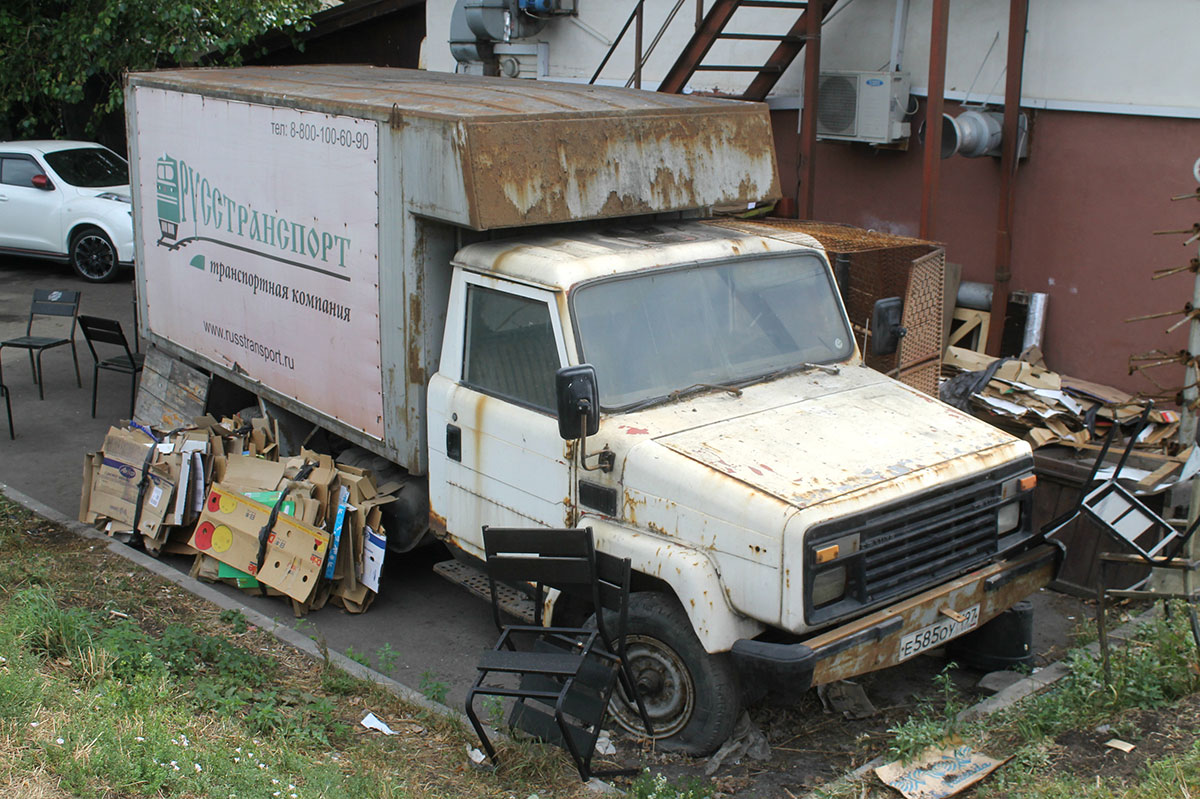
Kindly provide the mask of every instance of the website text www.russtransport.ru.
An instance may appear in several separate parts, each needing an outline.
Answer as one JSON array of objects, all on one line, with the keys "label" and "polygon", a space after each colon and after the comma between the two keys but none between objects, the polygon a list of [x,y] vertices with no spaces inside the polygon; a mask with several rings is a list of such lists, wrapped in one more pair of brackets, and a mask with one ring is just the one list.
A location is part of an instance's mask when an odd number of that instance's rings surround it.
[{"label": "website text www.russtransport.ru", "polygon": [[205,333],[228,342],[257,356],[267,362],[281,365],[290,370],[294,370],[295,366],[294,359],[290,356],[282,353],[280,349],[266,345],[243,333],[233,331],[207,321],[202,322]]}]

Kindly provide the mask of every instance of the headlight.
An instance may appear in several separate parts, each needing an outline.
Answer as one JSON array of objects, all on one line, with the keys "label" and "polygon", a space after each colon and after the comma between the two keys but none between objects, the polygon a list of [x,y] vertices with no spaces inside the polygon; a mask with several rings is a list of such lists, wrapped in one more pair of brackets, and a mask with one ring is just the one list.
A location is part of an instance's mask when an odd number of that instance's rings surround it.
[{"label": "headlight", "polygon": [[1017,528],[1020,522],[1020,502],[1013,501],[1001,506],[997,515],[997,533],[1003,534]]},{"label": "headlight", "polygon": [[1017,528],[1020,524],[1021,504],[1018,500],[1019,496],[1035,488],[1037,480],[1035,475],[1029,474],[1007,480],[1001,486],[1001,500],[1007,503],[1001,506],[997,514],[997,532],[1001,535]]},{"label": "headlight", "polygon": [[817,573],[813,578],[812,591],[812,603],[814,607],[819,607],[839,599],[844,595],[846,587],[846,566],[837,566]]}]

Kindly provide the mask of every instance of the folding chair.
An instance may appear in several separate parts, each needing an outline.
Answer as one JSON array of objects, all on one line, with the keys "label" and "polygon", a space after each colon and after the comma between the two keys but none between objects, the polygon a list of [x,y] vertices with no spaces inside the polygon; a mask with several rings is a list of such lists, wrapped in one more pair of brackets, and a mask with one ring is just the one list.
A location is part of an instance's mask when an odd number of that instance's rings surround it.
[{"label": "folding chair", "polygon": [[[34,381],[38,386],[40,399],[44,399],[44,376],[40,358],[45,350],[70,344],[78,386],[82,386],[78,364],[75,335],[80,295],[79,291],[35,289],[25,336],[0,342],[0,357],[4,346],[28,350]],[[70,337],[33,335],[34,322],[37,317],[70,317]]]},{"label": "folding chair", "polygon": [[[1133,553],[1100,552],[1097,588],[1097,625],[1103,665],[1106,677],[1111,683],[1106,616],[1108,600],[1113,598],[1180,599],[1186,602],[1193,637],[1200,653],[1200,618],[1197,614],[1196,603],[1200,598],[1192,591],[1191,578],[1200,563],[1181,557],[1188,542],[1200,526],[1200,515],[1181,532],[1117,482],[1142,430],[1147,426],[1153,405],[1147,403],[1131,433],[1127,444],[1110,477],[1089,489],[1104,462],[1119,425],[1114,421],[1074,508],[1048,526],[1046,535],[1051,535],[1064,527],[1082,513],[1117,544]],[[1147,588],[1148,576],[1126,587],[1114,588],[1108,586],[1108,566],[1120,564],[1142,564],[1155,568],[1182,572],[1185,590],[1181,593]]]},{"label": "folding chair", "polygon": [[[477,667],[479,674],[467,697],[466,713],[493,764],[498,762],[497,755],[475,711],[475,698],[482,695],[515,699],[508,721],[510,727],[520,729],[543,741],[566,747],[584,781],[595,775],[625,774],[633,771],[595,771],[590,767],[601,725],[618,681],[636,702],[647,730],[653,730],[623,655],[630,577],[630,561],[595,552],[591,529],[503,529],[483,527],[483,531],[494,619],[501,634],[494,648],[483,653]],[[542,614],[546,592],[550,587],[581,598],[597,610],[595,627],[544,626]],[[533,584],[535,619],[534,625],[503,625],[498,583]]]},{"label": "folding chair", "polygon": [[[100,370],[107,370],[130,375],[131,382],[130,411],[130,418],[133,417],[138,376],[143,369],[145,356],[141,353],[131,351],[119,321],[86,315],[79,315],[78,322],[94,360],[92,403],[92,418],[96,416],[98,376]],[[124,352],[101,359],[96,350],[96,343],[119,346]]]}]

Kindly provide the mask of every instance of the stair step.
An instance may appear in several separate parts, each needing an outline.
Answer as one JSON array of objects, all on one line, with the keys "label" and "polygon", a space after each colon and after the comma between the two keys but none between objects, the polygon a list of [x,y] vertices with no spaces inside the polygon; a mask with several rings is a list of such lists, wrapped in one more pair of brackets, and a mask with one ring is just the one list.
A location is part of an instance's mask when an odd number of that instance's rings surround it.
[{"label": "stair step", "polygon": [[802,10],[807,8],[809,4],[800,0],[740,0],[739,6],[766,8],[777,8]]},{"label": "stair step", "polygon": [[[433,567],[434,572],[445,579],[466,589],[470,592],[490,603],[491,597],[489,582],[486,572],[479,568],[452,559],[437,563]],[[502,611],[531,625],[535,622],[535,604],[528,596],[506,585],[498,584],[497,589],[498,600]]]},{"label": "stair step", "polygon": [[749,65],[706,65],[702,64],[695,67],[696,71],[740,72],[771,73],[783,72],[783,67],[776,65],[748,66]]},{"label": "stair step", "polygon": [[773,41],[798,43],[804,41],[804,37],[798,36],[790,36],[786,34],[733,33],[722,33],[718,34],[717,38],[735,40],[758,41]]}]

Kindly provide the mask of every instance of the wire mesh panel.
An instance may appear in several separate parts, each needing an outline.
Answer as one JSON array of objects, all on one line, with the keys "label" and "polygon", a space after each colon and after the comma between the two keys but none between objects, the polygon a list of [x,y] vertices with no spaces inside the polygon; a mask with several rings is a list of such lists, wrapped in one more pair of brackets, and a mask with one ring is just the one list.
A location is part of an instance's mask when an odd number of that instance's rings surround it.
[{"label": "wire mesh panel", "polygon": [[[723,220],[718,224],[754,234],[800,241],[798,234],[812,237],[825,248],[832,262],[848,266],[844,281],[839,287],[868,365],[930,395],[937,396],[944,333],[945,269],[945,251],[942,245],[929,241],[837,224],[771,218],[749,222]],[[870,356],[864,339],[875,302],[885,297],[901,297],[904,302],[902,325],[908,330],[895,354],[884,356]]]}]

